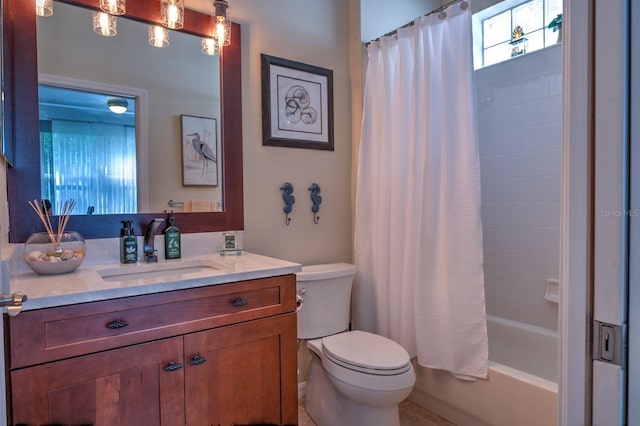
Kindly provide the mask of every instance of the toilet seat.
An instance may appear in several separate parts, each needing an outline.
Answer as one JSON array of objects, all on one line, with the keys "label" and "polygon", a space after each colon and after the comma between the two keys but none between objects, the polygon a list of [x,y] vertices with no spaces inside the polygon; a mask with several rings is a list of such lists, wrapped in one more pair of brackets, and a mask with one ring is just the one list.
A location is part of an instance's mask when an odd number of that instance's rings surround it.
[{"label": "toilet seat", "polygon": [[332,362],[350,370],[377,376],[390,376],[402,374],[412,369],[409,355],[401,345],[385,337],[362,331],[350,331],[322,338],[322,351],[326,358]]}]

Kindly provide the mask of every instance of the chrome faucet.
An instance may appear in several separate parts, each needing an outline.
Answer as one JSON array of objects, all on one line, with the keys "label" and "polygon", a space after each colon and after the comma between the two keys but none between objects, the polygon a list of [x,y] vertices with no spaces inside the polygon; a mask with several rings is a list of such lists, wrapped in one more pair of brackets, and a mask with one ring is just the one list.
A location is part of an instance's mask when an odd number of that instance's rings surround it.
[{"label": "chrome faucet", "polygon": [[147,226],[145,231],[144,238],[144,260],[149,263],[157,262],[158,260],[154,246],[155,235],[157,234],[160,227],[166,221],[163,219],[153,219]]}]

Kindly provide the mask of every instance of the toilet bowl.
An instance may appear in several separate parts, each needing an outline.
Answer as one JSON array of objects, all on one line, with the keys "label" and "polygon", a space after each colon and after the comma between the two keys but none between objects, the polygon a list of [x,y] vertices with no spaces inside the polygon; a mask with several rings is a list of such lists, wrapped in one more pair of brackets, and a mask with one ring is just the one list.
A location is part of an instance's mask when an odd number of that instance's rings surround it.
[{"label": "toilet bowl", "polygon": [[298,337],[304,339],[311,354],[311,359],[308,371],[305,409],[318,426],[350,425],[387,426],[399,426],[399,403],[409,395],[415,383],[415,374],[409,355],[403,347],[388,338],[363,331],[347,331],[348,323],[351,287],[356,267],[348,264],[331,264],[305,267],[297,274],[298,292],[303,298],[303,304],[298,313]]}]

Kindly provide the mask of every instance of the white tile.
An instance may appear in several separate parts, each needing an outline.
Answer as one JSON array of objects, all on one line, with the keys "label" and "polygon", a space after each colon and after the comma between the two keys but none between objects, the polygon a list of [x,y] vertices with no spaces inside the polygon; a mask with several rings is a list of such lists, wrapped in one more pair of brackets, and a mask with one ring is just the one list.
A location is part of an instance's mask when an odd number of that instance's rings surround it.
[{"label": "white tile", "polygon": [[522,81],[522,90],[521,95],[520,102],[525,101],[529,101],[536,100],[548,97],[549,93],[549,84],[548,80],[544,75],[536,74],[537,75],[530,76],[526,78]]},{"label": "white tile", "polygon": [[506,273],[516,275],[519,277],[523,270],[523,252],[516,250],[506,250],[498,249],[497,253],[498,255],[498,270],[500,274],[499,279],[502,273]]},{"label": "white tile", "polygon": [[483,249],[499,249],[498,242],[498,235],[499,229],[497,226],[489,225],[483,225]]},{"label": "white tile", "polygon": [[[483,201],[481,204],[481,217],[483,225],[486,226],[498,225],[499,221],[498,220],[498,202],[487,202]],[[484,194],[484,188],[483,191]]]},{"label": "white tile", "polygon": [[480,156],[480,172],[482,181],[489,180],[494,180],[498,178],[498,174],[499,166],[498,168],[499,158],[496,156],[488,157],[484,157]]},{"label": "white tile", "polygon": [[476,102],[478,111],[484,111],[494,109],[497,105],[497,101],[496,88],[492,86],[493,87],[481,88],[476,88]]},{"label": "white tile", "polygon": [[562,127],[560,122],[556,122],[527,127],[526,129],[520,129],[519,134],[519,140],[522,147],[522,152],[529,152],[554,149],[561,149],[562,137]]},{"label": "white tile", "polygon": [[500,298],[506,298],[523,300],[522,293],[522,276],[519,274],[513,274],[498,272],[498,293]]},{"label": "white tile", "polygon": [[559,180],[561,173],[561,152],[559,149],[555,150],[535,151],[529,152],[522,156],[521,160],[521,175],[526,177],[549,176],[557,176]]},{"label": "white tile", "polygon": [[523,297],[524,301],[542,303],[540,302],[545,301],[544,297],[546,288],[546,279],[542,277],[528,276],[522,276],[523,286]]},{"label": "white tile", "polygon": [[523,99],[523,93],[524,87],[521,81],[510,84],[506,84],[499,87],[496,91],[496,100],[497,106],[504,107],[510,107],[517,104],[521,104]]},{"label": "white tile", "polygon": [[547,75],[548,89],[548,94],[551,96],[561,96],[563,92],[563,80],[561,72],[554,72]]},{"label": "white tile", "polygon": [[522,248],[523,250],[528,251],[541,252],[551,254],[559,254],[560,234],[560,229],[559,228],[527,228],[523,229]]},{"label": "white tile", "polygon": [[542,227],[552,227],[557,225],[557,218],[549,218],[549,207],[547,203],[539,202],[499,202],[498,219],[500,224],[504,226]]},{"label": "white tile", "polygon": [[525,252],[523,254],[523,260],[522,271],[524,275],[536,276],[546,278],[559,276],[559,269],[560,259],[558,254],[552,254],[533,252]]},{"label": "white tile", "polygon": [[560,193],[560,177],[538,176],[533,177],[521,177],[501,179],[498,182],[498,187],[499,201],[508,202],[540,202],[559,201]]},{"label": "white tile", "polygon": [[538,327],[547,328],[548,321],[547,318],[548,313],[545,304],[550,302],[542,301],[546,303],[538,302],[531,302],[525,301],[523,308],[523,321],[527,323]]},{"label": "white tile", "polygon": [[522,177],[526,166],[527,157],[526,154],[520,153],[519,154],[505,155],[500,157],[498,162],[499,178],[505,178]]},{"label": "white tile", "polygon": [[518,129],[522,127],[524,123],[523,113],[524,109],[522,104],[516,104],[506,107],[497,108],[494,112],[497,114],[493,119],[493,127],[495,131]]},{"label": "white tile", "polygon": [[508,319],[521,322],[523,321],[524,301],[518,298],[512,298],[504,297],[500,296],[496,308],[496,315]]},{"label": "white tile", "polygon": [[481,192],[481,198],[483,203],[490,202],[497,202],[499,197],[499,183],[498,179],[487,179],[482,181]]},{"label": "white tile", "polygon": [[527,230],[520,227],[511,227],[499,226],[501,227],[496,227],[498,231],[497,242],[497,248],[501,250],[514,250],[521,251],[523,248],[523,246],[526,242],[523,237],[523,232]]},{"label": "white tile", "polygon": [[498,268],[498,251],[494,249],[483,249],[483,261],[485,273],[489,271],[496,272],[497,274]]},{"label": "white tile", "polygon": [[522,126],[527,127],[560,122],[562,117],[562,103],[559,96],[553,96],[524,103],[522,106]]}]

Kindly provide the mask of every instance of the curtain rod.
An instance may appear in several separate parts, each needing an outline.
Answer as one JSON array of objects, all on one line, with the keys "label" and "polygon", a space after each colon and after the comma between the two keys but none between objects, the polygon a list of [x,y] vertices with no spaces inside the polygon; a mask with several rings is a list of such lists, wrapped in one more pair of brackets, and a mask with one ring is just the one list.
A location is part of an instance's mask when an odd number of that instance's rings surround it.
[{"label": "curtain rod", "polygon": [[[452,0],[441,6],[436,8],[429,12],[424,14],[423,16],[429,16],[433,14],[442,12],[449,7],[459,2],[461,3],[465,3],[467,6],[462,8],[465,9],[468,7],[468,0]],[[365,46],[368,46],[370,43],[379,41],[381,38],[391,36],[397,34],[398,30],[412,26],[415,22],[415,19],[383,35],[375,39],[365,43]]]}]

